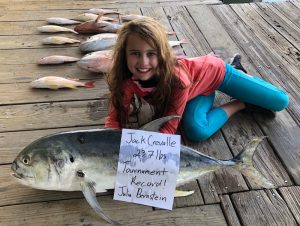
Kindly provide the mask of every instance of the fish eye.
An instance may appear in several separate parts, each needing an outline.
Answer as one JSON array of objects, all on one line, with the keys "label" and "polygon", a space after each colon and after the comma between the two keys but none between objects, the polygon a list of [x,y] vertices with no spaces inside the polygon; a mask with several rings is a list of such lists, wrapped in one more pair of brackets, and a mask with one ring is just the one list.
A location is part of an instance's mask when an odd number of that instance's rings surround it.
[{"label": "fish eye", "polygon": [[27,155],[25,155],[22,160],[22,162],[26,165],[30,164],[30,157]]}]

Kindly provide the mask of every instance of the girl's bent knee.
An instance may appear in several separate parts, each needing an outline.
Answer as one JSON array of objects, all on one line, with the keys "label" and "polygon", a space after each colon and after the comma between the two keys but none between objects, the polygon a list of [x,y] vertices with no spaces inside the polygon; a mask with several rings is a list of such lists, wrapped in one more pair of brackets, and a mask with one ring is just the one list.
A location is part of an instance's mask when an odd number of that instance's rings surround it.
[{"label": "girl's bent knee", "polygon": [[199,126],[195,123],[190,123],[186,124],[185,122],[184,126],[186,135],[189,140],[197,142],[202,141],[208,139],[211,135],[212,137],[212,133],[210,133],[208,128]]},{"label": "girl's bent knee", "polygon": [[275,111],[280,111],[284,109],[288,106],[289,102],[289,97],[287,93],[283,91],[282,91],[280,96],[279,96],[278,100],[276,104],[276,107]]}]

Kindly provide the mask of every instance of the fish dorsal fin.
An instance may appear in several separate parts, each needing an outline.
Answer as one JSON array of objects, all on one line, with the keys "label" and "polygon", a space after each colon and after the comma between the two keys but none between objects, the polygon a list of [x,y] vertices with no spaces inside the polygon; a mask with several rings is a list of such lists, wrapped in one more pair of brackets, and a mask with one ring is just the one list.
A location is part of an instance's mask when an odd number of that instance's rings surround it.
[{"label": "fish dorsal fin", "polygon": [[102,21],[102,17],[101,19],[102,15],[98,15],[95,21],[97,23]]},{"label": "fish dorsal fin", "polygon": [[141,130],[150,131],[158,132],[159,130],[162,126],[162,125],[170,120],[176,119],[180,119],[182,117],[178,116],[175,116],[176,115],[172,116],[168,116],[157,119],[150,122],[146,124],[140,128]]},{"label": "fish dorsal fin", "polygon": [[[126,226],[124,225],[119,223],[115,221],[114,221],[105,214],[100,206],[100,205],[96,197],[95,186],[94,188],[95,183],[93,182],[86,182],[84,179],[80,184],[85,198],[89,204],[95,211],[96,213],[106,221],[111,224],[117,226]],[[82,177],[81,175],[80,177]]]}]

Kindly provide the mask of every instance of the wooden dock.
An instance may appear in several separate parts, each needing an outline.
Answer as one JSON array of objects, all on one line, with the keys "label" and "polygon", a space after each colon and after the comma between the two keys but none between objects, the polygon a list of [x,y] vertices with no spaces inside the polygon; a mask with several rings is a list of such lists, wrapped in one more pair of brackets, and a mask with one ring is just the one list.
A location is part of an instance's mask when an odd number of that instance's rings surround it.
[{"label": "wooden dock", "polygon": [[[113,219],[128,225],[158,225],[249,226],[300,225],[300,62],[300,1],[296,0],[282,3],[260,3],[224,5],[217,1],[185,0],[181,1],[163,0],[92,1],[0,0],[0,152],[0,226],[93,225],[108,225],[97,216],[89,206],[80,192],[63,192],[35,190],[18,184],[10,175],[10,166],[17,154],[30,142],[42,136],[60,131],[102,127],[107,113],[108,91],[103,75],[88,72],[81,69],[75,63],[52,66],[39,66],[35,63],[39,58],[50,55],[65,55],[82,57],[77,44],[58,46],[48,46],[40,44],[42,39],[52,35],[39,33],[36,28],[46,24],[45,19],[49,17],[59,17],[72,18],[90,8],[111,8],[126,14],[142,14],[156,18],[170,30],[177,33],[171,39],[186,40],[189,44],[181,44],[188,58],[213,52],[220,53],[225,60],[238,52],[242,55],[244,65],[250,74],[259,76],[287,91],[290,97],[290,103],[288,109],[278,113],[274,120],[258,114],[239,113],[232,117],[222,130],[205,142],[194,143],[184,140],[185,144],[211,156],[221,159],[229,159],[236,155],[253,137],[268,136],[259,147],[254,159],[255,166],[263,175],[274,182],[276,189],[267,190],[259,187],[236,171],[225,169],[209,174],[183,186],[186,190],[195,190],[194,194],[188,197],[175,199],[173,211],[169,211],[112,200],[112,193],[99,194],[98,200],[106,213]],[[87,89],[48,91],[50,90],[32,90],[28,84],[34,79],[50,75],[77,78],[88,81],[96,79],[95,88]],[[87,36],[64,33],[58,35],[84,40]],[[217,103],[227,102],[228,98],[218,93]]]}]

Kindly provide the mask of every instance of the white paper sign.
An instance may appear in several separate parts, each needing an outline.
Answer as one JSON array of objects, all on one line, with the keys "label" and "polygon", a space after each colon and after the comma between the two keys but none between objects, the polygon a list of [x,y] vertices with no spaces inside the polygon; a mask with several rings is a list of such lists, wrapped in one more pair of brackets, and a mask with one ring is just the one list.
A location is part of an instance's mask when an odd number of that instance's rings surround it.
[{"label": "white paper sign", "polygon": [[180,135],[173,135],[129,129],[123,129],[120,147],[120,151],[117,174],[114,195],[114,199],[162,208],[171,210],[173,205],[174,195],[176,185],[176,181],[179,170],[180,160]]}]

